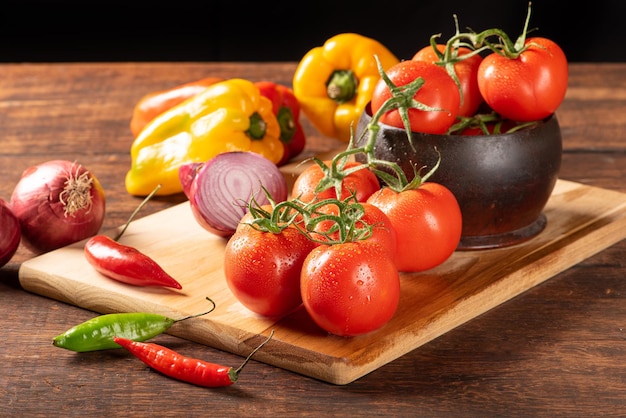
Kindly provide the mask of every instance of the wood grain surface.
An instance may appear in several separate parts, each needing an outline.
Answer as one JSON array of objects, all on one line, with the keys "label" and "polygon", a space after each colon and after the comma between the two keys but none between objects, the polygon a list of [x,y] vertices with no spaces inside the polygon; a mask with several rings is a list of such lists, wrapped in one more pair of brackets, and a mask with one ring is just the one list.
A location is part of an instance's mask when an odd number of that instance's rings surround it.
[{"label": "wood grain surface", "polygon": [[[626,416],[626,300],[626,241],[621,240],[542,283],[409,352],[346,385],[334,385],[255,360],[247,365],[236,385],[213,391],[177,382],[152,371],[121,350],[79,354],[52,347],[51,338],[74,325],[96,316],[97,312],[24,290],[17,277],[20,265],[34,256],[23,247],[0,272],[0,358],[3,366],[0,375],[0,416],[46,417],[52,415],[77,416],[315,416],[543,417]],[[209,75],[290,82],[296,63],[223,63],[27,64],[0,64],[0,197],[8,199],[20,174],[27,166],[53,158],[77,159],[97,174],[108,194],[104,231],[122,225],[140,200],[126,194],[122,181],[131,161],[128,152],[132,139],[128,126],[133,105],[143,94]],[[626,64],[572,64],[567,97],[557,113],[562,130],[564,150],[560,179],[626,194]],[[167,334],[154,340],[189,356],[238,367],[242,360],[238,354]],[[336,148],[337,142],[321,136],[305,120],[308,156]],[[147,216],[184,202],[182,195],[152,200],[142,213]]]}]

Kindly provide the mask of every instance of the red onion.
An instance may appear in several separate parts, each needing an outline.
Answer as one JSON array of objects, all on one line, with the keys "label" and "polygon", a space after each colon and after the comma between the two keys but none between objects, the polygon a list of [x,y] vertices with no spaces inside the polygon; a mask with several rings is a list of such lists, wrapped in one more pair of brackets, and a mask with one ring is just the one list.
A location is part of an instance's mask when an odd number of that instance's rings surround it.
[{"label": "red onion", "polygon": [[179,168],[179,177],[182,187],[184,194],[189,198],[194,180],[198,172],[204,165],[204,163],[193,162],[184,164]]},{"label": "red onion", "polygon": [[235,151],[219,154],[205,163],[187,163],[179,168],[179,177],[184,191],[189,200],[193,215],[199,224],[208,231],[223,237],[227,237],[233,234],[242,217],[248,212],[248,205],[252,198],[260,204],[270,203],[263,189],[264,187],[275,202],[285,201],[287,197],[287,187],[285,178],[276,165],[268,159],[256,153]]},{"label": "red onion", "polygon": [[0,199],[0,267],[4,266],[13,256],[19,247],[21,236],[19,221],[7,203],[2,199]]},{"label": "red onion", "polygon": [[97,178],[83,166],[75,162],[60,160],[53,160],[31,167],[24,171],[13,192],[10,203],[15,214],[20,221],[22,240],[26,247],[37,254],[56,249],[95,235],[101,229],[105,212],[105,198],[103,189]]}]

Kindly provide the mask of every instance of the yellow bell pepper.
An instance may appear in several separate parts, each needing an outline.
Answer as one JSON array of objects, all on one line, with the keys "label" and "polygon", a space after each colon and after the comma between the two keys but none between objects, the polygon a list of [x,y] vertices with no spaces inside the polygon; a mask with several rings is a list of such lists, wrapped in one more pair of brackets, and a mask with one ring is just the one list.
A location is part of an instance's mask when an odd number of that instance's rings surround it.
[{"label": "yellow bell pepper", "polygon": [[160,184],[157,195],[167,195],[182,192],[182,187],[177,170],[182,164],[192,162],[206,162],[220,153],[232,151],[250,151],[260,154],[276,164],[281,160],[284,150],[284,146],[280,139],[280,126],[273,112],[271,100],[261,95],[258,87],[252,82],[244,79],[230,79],[209,86],[204,91],[161,113],[146,125],[136,138],[131,147],[132,166],[126,176],[125,185],[128,192],[133,195],[146,196]]},{"label": "yellow bell pepper", "polygon": [[345,141],[349,141],[351,125],[355,129],[362,112],[371,99],[374,88],[380,78],[380,74],[374,56],[378,56],[384,70],[399,62],[397,57],[378,41],[355,33],[342,33],[328,39],[323,45],[311,49],[298,64],[293,79],[293,91],[301,106],[303,112],[314,126],[325,136]]}]

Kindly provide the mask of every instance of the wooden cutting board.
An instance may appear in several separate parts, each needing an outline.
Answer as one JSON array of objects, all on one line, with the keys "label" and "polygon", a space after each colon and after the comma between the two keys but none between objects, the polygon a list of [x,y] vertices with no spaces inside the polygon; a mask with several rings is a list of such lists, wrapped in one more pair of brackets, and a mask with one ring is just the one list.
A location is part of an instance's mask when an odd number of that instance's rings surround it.
[{"label": "wooden cutting board", "polygon": [[430,271],[417,274],[403,274],[401,278],[401,301],[395,317],[383,328],[372,334],[353,338],[345,338],[329,335],[318,329],[302,308],[279,321],[257,316],[242,306],[229,291],[222,272],[223,252],[226,241],[203,230],[194,220],[187,202],[134,221],[124,235],[122,242],[136,247],[154,258],[183,285],[182,291],[128,286],[106,278],[95,272],[83,257],[82,242],[27,260],[20,268],[19,275],[22,286],[29,291],[101,313],[142,311],[158,313],[177,318],[204,311],[209,305],[205,297],[211,297],[217,304],[216,310],[205,316],[177,323],[169,330],[171,334],[244,356],[260,343],[271,330],[276,331],[272,340],[253,359],[334,384],[347,384],[533,287],[626,237],[626,194],[567,181],[559,180],[545,210],[548,225],[541,234],[526,243],[511,247],[492,250],[457,252],[443,264]]}]

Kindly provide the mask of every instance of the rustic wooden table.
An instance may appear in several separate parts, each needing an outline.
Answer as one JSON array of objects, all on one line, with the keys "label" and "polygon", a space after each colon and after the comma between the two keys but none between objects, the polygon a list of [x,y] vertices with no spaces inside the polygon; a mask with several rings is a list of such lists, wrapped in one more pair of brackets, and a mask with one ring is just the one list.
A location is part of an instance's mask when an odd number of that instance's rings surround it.
[{"label": "rustic wooden table", "polygon": [[[626,261],[626,241],[622,241],[536,287],[346,386],[325,383],[252,360],[235,386],[207,390],[168,379],[140,365],[118,350],[81,355],[52,347],[51,338],[66,329],[96,315],[92,312],[28,292],[19,285],[18,272],[21,263],[34,255],[21,246],[14,258],[0,270],[0,361],[0,416],[264,416],[271,414],[290,416],[598,416],[624,416],[626,412]],[[97,174],[107,193],[106,229],[121,225],[139,201],[125,192],[123,179],[130,163],[129,150],[132,139],[128,125],[133,106],[143,94],[210,75],[270,80],[290,85],[295,63],[165,63],[93,64],[4,64],[0,68],[0,197],[7,201],[24,168],[54,158],[78,160]],[[571,64],[569,92],[558,112],[564,144],[561,178],[626,193],[626,169],[626,64]],[[197,357],[229,365],[239,365],[241,357],[165,334],[158,342]],[[321,137],[306,121],[309,155],[337,147],[336,141]],[[154,199],[142,214],[146,215],[171,206],[184,200],[179,196]]]}]

